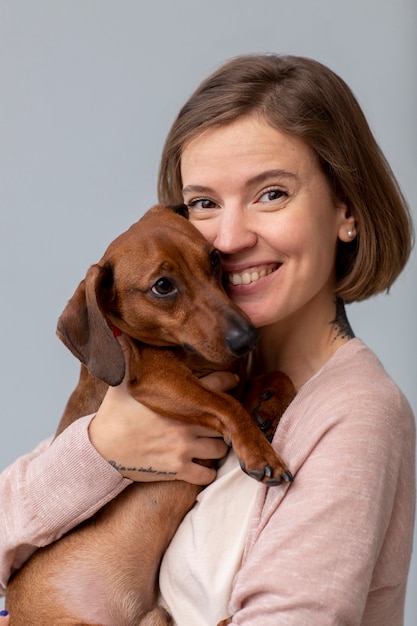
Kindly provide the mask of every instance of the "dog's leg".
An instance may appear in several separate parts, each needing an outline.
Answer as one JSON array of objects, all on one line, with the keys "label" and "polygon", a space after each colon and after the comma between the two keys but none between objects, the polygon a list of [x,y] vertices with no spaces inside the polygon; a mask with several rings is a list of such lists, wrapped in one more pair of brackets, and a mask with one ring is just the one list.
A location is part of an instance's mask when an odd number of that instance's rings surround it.
[{"label": "dog's leg", "polygon": [[[140,351],[133,350],[131,359],[140,358],[143,366],[139,369],[131,360],[130,371],[141,371],[140,380],[132,379],[129,384],[132,396],[156,412],[169,417],[203,425],[222,434],[226,441],[231,442],[244,471],[254,478],[268,485],[277,485],[283,480],[287,482],[292,481],[292,476],[284,461],[278,456],[260,430],[254,419],[237,400],[228,394],[214,391],[206,386],[189,370],[187,366],[171,353],[165,353],[163,360],[157,350],[142,347]],[[293,389],[291,381],[285,376],[285,383]]]}]

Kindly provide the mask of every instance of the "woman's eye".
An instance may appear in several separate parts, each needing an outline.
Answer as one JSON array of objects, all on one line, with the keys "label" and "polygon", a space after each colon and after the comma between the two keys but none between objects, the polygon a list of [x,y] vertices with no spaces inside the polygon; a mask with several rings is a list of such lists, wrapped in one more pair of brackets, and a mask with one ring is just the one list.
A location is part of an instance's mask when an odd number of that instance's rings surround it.
[{"label": "woman's eye", "polygon": [[176,287],[170,279],[163,277],[158,279],[151,288],[152,293],[156,295],[161,297],[175,294],[177,290],[176,291]]},{"label": "woman's eye", "polygon": [[197,198],[193,200],[192,200],[187,203],[188,208],[191,209],[209,209],[214,208],[216,207],[216,203],[209,199],[205,198]]},{"label": "woman's eye", "polygon": [[288,193],[283,190],[274,188],[266,191],[259,196],[259,202],[272,202],[288,197]]}]

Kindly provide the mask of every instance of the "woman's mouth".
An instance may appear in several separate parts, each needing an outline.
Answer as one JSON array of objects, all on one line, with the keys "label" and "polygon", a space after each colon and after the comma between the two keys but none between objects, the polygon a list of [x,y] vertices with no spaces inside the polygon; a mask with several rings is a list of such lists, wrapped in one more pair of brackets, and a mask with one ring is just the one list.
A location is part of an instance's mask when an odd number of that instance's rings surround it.
[{"label": "woman's mouth", "polygon": [[256,267],[248,268],[239,272],[237,271],[227,272],[226,270],[225,275],[227,282],[235,286],[240,285],[248,285],[252,283],[256,282],[260,279],[272,273],[277,270],[280,264],[275,264],[273,265],[264,265]]}]

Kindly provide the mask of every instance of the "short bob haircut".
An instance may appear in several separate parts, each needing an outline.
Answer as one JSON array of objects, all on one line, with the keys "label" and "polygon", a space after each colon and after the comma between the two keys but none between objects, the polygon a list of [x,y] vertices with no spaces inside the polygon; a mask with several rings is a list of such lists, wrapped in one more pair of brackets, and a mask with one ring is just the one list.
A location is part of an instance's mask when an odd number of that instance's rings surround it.
[{"label": "short bob haircut", "polygon": [[375,140],[363,113],[351,90],[341,78],[321,63],[308,58],[268,54],[239,56],[225,63],[201,84],[180,111],[167,137],[161,161],[158,188],[160,202],[169,204],[183,202],[180,166],[182,151],[189,142],[208,128],[229,124],[241,116],[259,115],[273,127],[300,138],[313,150],[336,198],[345,202],[354,218],[358,235],[354,241],[347,243],[339,241],[336,258],[336,294],[346,302],[360,301],[389,288],[405,266],[413,244],[413,228],[408,207],[390,167]]}]

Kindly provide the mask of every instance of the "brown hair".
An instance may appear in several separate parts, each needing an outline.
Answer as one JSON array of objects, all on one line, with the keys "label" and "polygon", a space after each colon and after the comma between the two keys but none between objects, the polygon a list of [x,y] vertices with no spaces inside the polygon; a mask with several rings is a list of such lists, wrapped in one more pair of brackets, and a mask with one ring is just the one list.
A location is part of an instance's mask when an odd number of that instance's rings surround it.
[{"label": "brown hair", "polygon": [[375,140],[358,102],[344,81],[324,65],[311,59],[293,56],[263,55],[244,55],[228,61],[202,83],[182,108],[167,137],[162,156],[159,175],[159,200],[164,203],[183,202],[180,164],[182,151],[189,141],[210,127],[229,124],[242,115],[259,114],[272,126],[301,138],[316,154],[335,196],[346,203],[355,219],[358,235],[354,242],[346,243],[339,241],[336,262],[337,294],[347,302],[359,301],[389,288],[402,270],[408,259],[413,243],[413,229],[408,207],[390,167]]}]

